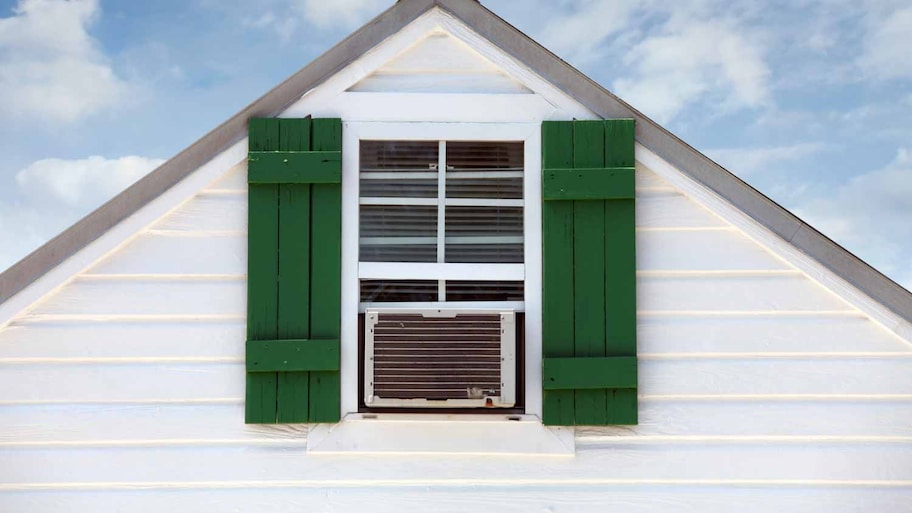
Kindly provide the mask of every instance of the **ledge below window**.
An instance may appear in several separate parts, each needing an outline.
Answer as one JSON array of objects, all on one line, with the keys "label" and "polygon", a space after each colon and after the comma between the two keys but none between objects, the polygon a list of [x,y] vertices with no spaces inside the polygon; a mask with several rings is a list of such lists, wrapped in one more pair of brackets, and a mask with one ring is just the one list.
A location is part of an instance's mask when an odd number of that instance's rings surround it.
[{"label": "ledge below window", "polygon": [[506,416],[371,414],[348,414],[339,424],[314,426],[309,432],[307,438],[307,452],[314,455],[329,454],[439,454],[466,455],[477,454],[494,455],[573,456],[575,452],[574,430],[570,428],[545,427],[537,416]]}]

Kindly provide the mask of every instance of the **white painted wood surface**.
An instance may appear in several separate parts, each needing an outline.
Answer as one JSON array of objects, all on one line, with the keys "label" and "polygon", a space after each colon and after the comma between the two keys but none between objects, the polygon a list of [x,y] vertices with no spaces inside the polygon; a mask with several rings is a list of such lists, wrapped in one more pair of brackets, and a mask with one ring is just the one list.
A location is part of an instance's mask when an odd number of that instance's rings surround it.
[{"label": "white painted wood surface", "polygon": [[[246,244],[246,173],[235,148],[193,177],[149,212],[130,219],[115,251],[100,249],[69,267],[75,279],[0,330],[0,511],[31,512],[110,511],[363,511],[366,503],[376,512],[461,511],[639,512],[678,511],[912,511],[912,351],[909,342],[817,282],[833,283],[769,249],[775,247],[693,188],[673,180],[675,170],[661,168],[663,178],[641,166],[637,168],[640,390],[639,426],[577,429],[575,457],[319,456],[305,454],[309,426],[247,426],[243,424]],[[383,100],[389,92],[342,93],[432,30],[454,26],[447,18],[425,18],[368,57],[375,65],[343,71],[323,89],[310,92],[287,115],[313,112],[313,105],[330,106],[348,93]],[[586,111],[525,72],[509,68],[509,57],[493,55],[488,47],[471,48],[536,94],[524,94],[543,107],[511,122],[549,116],[586,118]],[[477,42],[477,35],[458,32],[461,42]]]},{"label": "white painted wood surface", "polygon": [[420,92],[443,93],[481,93],[532,94],[531,90],[515,79],[511,77],[466,44],[445,32],[440,31],[430,34],[368,76],[352,86],[347,90],[355,92]]},{"label": "white painted wood surface", "polygon": [[517,491],[541,484],[570,485],[672,482],[677,484],[792,483],[797,485],[821,482],[862,486],[866,483],[912,483],[912,444],[807,442],[802,444],[735,442],[706,446],[700,443],[660,442],[637,444],[603,442],[591,446],[571,457],[423,456],[408,455],[318,456],[305,454],[301,447],[184,447],[147,449],[117,448],[46,448],[0,450],[0,491],[26,489],[31,483],[51,487],[80,475],[82,483],[96,483],[116,489],[121,484],[153,483],[152,488],[167,488],[170,483],[216,488],[213,483],[253,484],[286,481],[297,487],[408,487],[489,486],[510,487]]},{"label": "white painted wood surface", "polygon": [[172,490],[167,493],[144,493],[132,491],[100,492],[96,491],[32,492],[11,494],[5,504],[13,511],[38,511],[50,513],[69,513],[76,511],[203,511],[209,513],[234,513],[248,511],[268,511],[272,513],[298,513],[302,511],[362,511],[368,503],[373,513],[426,512],[431,505],[436,513],[463,513],[469,511],[580,513],[679,511],[695,512],[736,511],[740,513],[799,512],[817,511],[838,512],[883,511],[902,513],[909,512],[912,494],[908,489],[886,488],[837,488],[825,486],[738,485],[714,486],[653,484],[649,485],[588,485],[582,486],[540,485],[524,488],[521,492],[501,487],[466,487],[387,489],[340,488],[302,489],[290,483],[280,487],[253,486],[242,491],[223,490],[219,493],[201,489]]}]

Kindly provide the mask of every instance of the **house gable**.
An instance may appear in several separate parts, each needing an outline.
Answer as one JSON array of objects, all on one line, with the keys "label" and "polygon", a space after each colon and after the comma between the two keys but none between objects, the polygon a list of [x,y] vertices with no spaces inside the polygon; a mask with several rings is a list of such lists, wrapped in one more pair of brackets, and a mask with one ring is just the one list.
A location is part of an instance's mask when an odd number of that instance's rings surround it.
[{"label": "house gable", "polygon": [[[604,512],[622,501],[645,511],[666,511],[670,503],[698,511],[726,511],[735,503],[750,511],[836,509],[850,505],[893,512],[908,505],[912,430],[912,332],[901,312],[904,298],[887,289],[889,307],[858,289],[859,274],[837,272],[790,242],[809,231],[783,211],[777,223],[761,214],[773,207],[733,177],[714,182],[711,174],[728,172],[708,165],[686,145],[641,118],[636,155],[636,222],[640,393],[639,426],[578,429],[556,440],[575,448],[577,457],[490,457],[496,447],[470,443],[481,436],[478,430],[447,431],[449,452],[442,454],[430,428],[412,418],[382,429],[360,452],[390,452],[383,456],[336,456],[330,429],[303,425],[245,426],[243,405],[248,193],[245,132],[220,131],[195,155],[176,157],[182,173],[166,165],[173,187],[157,174],[163,193],[127,209],[135,190],[120,198],[121,220],[108,212],[110,227],[39,281],[40,288],[0,305],[9,324],[0,330],[0,502],[15,510],[124,509],[129,510],[269,507],[271,511],[299,511],[301,504],[357,512],[369,501],[382,511],[426,511],[429,500],[476,508]],[[436,28],[424,25],[372,68],[329,66],[336,75],[287,92],[265,112],[248,109],[238,116],[373,113],[394,94],[429,109],[425,122],[432,123],[451,115],[477,116],[436,107],[461,96],[499,98],[511,106],[493,113],[503,120],[535,128],[521,109],[532,106],[537,120],[574,114],[621,117],[632,111],[612,97],[586,98],[598,86],[562,83],[561,73],[511,67],[481,45],[471,47],[533,93],[484,93],[360,91],[350,90]],[[436,4],[511,50],[500,55],[524,55],[516,32],[472,2],[402,0],[386,18],[370,23],[371,43],[354,49],[392,50],[397,30]],[[521,453],[527,424],[512,428],[504,452]],[[387,119],[392,125],[416,114],[414,110]],[[305,455],[312,445],[331,454]],[[463,42],[475,36],[454,31]]]}]

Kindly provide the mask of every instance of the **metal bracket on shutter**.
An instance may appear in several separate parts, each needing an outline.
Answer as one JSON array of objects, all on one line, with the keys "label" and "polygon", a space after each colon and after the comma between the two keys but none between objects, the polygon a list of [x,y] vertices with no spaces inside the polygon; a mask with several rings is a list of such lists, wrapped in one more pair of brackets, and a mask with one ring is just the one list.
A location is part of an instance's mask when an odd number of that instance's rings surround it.
[{"label": "metal bracket on shutter", "polygon": [[365,322],[364,383],[365,405],[371,407],[448,408],[513,407],[516,400],[516,338],[515,315],[513,311],[488,310],[426,309],[367,309]]}]

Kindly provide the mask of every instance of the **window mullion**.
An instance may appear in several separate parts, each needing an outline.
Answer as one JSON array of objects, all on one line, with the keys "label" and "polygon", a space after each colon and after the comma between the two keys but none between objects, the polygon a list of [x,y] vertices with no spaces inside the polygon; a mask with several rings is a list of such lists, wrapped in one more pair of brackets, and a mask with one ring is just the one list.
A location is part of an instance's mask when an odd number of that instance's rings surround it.
[{"label": "window mullion", "polygon": [[[439,141],[438,164],[438,202],[437,247],[437,262],[442,263],[446,262],[445,255],[445,226],[446,204],[446,141]],[[438,287],[438,300],[442,302],[446,300],[446,284],[445,280],[439,280]]]}]

